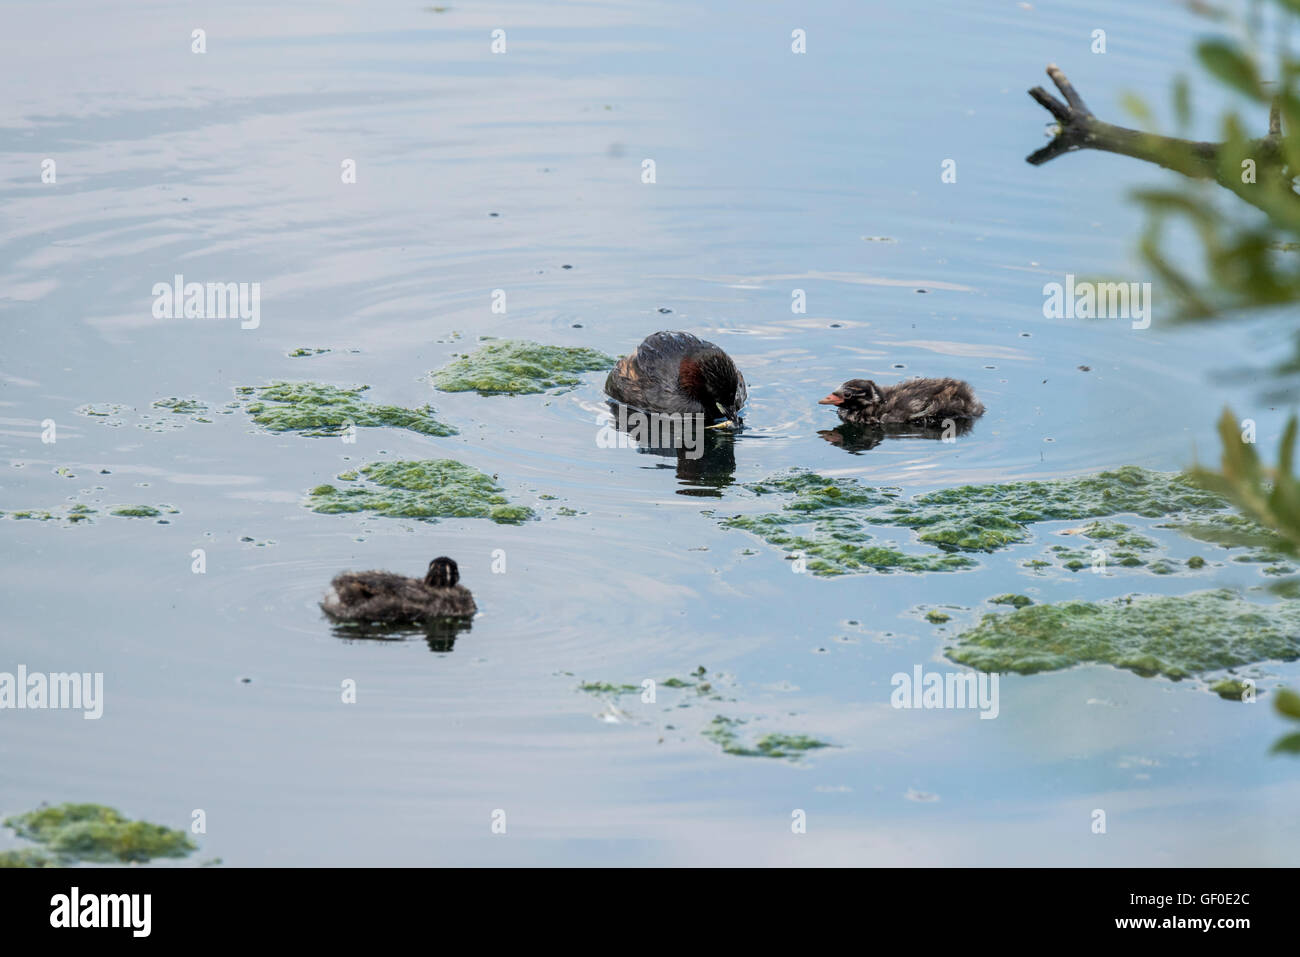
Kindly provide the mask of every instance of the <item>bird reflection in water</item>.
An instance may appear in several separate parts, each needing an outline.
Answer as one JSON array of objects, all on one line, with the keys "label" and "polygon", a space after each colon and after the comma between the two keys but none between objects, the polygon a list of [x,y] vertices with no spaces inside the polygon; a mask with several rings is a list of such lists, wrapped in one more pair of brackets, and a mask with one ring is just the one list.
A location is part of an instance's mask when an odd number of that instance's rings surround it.
[{"label": "bird reflection in water", "polygon": [[691,496],[720,497],[722,489],[734,483],[735,463],[734,446],[736,433],[743,423],[740,419],[735,427],[706,427],[702,416],[643,413],[611,400],[609,404],[612,419],[602,419],[602,438],[597,441],[603,447],[634,447],[638,453],[674,459],[676,475],[683,487],[677,489],[677,494]]},{"label": "bird reflection in water", "polygon": [[460,635],[471,631],[472,621],[467,618],[439,618],[420,623],[395,624],[391,623],[350,621],[344,622],[332,622],[331,629],[335,637],[348,641],[387,641],[400,642],[423,637],[431,652],[445,653],[453,651],[455,642]]},{"label": "bird reflection in water", "polygon": [[817,434],[826,441],[852,454],[856,454],[876,448],[887,439],[912,438],[942,441],[946,440],[953,441],[958,437],[968,434],[973,429],[973,421],[968,419],[949,420],[949,426],[921,426],[909,424],[879,425],[870,426],[845,424],[830,430],[821,430]]}]

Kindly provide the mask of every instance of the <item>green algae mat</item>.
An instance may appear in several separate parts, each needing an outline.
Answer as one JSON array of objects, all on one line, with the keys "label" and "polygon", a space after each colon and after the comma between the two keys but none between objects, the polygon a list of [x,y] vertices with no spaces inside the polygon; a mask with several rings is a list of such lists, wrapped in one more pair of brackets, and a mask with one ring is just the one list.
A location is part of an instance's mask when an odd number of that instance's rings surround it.
[{"label": "green algae mat", "polygon": [[750,745],[743,742],[740,729],[747,723],[743,720],[719,715],[701,732],[703,736],[717,744],[725,754],[746,757],[760,757],[797,760],[808,751],[831,747],[832,745],[806,735],[794,735],[782,733],[767,733],[757,737]]},{"label": "green algae mat", "polygon": [[[1032,580],[1049,567],[1068,573],[1094,567],[1102,554],[1101,571],[1210,578],[1227,563],[1253,564],[1264,578],[1292,573],[1275,535],[1233,512],[1223,497],[1199,487],[1186,475],[1126,467],[1075,478],[960,486],[907,498],[896,489],[870,487],[850,478],[830,478],[800,469],[744,486],[757,500],[775,499],[778,510],[718,518],[724,527],[747,531],[804,563],[811,574],[826,577],[874,572],[947,572],[976,567],[984,555],[1033,541],[1035,523],[1076,520],[1087,524],[1053,532],[1077,538],[1078,545],[1050,544],[1040,556],[1021,563]],[[1093,662],[1174,680],[1261,663],[1300,659],[1300,601],[1254,602],[1230,590],[1205,590],[1182,595],[1133,595],[1101,601],[1072,600],[1049,603],[1011,592],[987,599],[1001,609],[959,632],[944,653],[952,661],[988,672],[1037,673]],[[1211,557],[1170,558],[1165,546],[1128,523],[1114,520],[1119,515],[1139,516],[1216,549]],[[1224,697],[1240,697],[1239,681],[1229,676],[1210,687]],[[893,529],[911,532],[910,551],[878,538]],[[933,608],[918,614],[931,625],[946,626],[953,618],[948,612]]]},{"label": "green algae mat", "polygon": [[[168,397],[154,401],[151,408],[164,415],[138,414],[137,428],[158,432],[182,428],[179,418],[211,425],[216,415],[229,415],[243,408],[258,426],[272,432],[295,432],[314,437],[329,437],[341,435],[349,426],[401,428],[436,437],[454,436],[458,430],[436,419],[434,407],[427,405],[415,409],[372,402],[366,396],[370,385],[342,387],[311,381],[275,381],[263,386],[240,386],[235,389],[236,400],[217,410],[197,398]],[[102,420],[107,425],[120,428],[135,410],[130,406],[114,403],[94,403],[76,409],[78,414]]]},{"label": "green algae mat", "polygon": [[180,858],[197,849],[185,832],[146,822],[129,819],[113,808],[91,803],[78,804],[66,803],[58,806],[44,806],[27,813],[8,818],[3,822],[20,837],[38,844],[40,848],[27,848],[0,853],[0,867],[60,867],[79,862],[110,863],[142,863],[157,858]]},{"label": "green algae mat", "polygon": [[458,434],[456,429],[437,420],[431,406],[414,409],[373,403],[362,396],[370,387],[366,385],[344,388],[313,382],[278,382],[260,387],[242,387],[236,390],[241,397],[252,398],[246,409],[257,424],[273,432],[297,431],[309,436],[338,436],[350,426],[403,428],[430,436],[443,437]]},{"label": "green algae mat", "polygon": [[[711,721],[700,730],[700,735],[717,746],[724,754],[742,757],[759,757],[797,762],[808,752],[837,746],[808,735],[771,731],[759,734],[752,733],[749,720],[715,713]],[[669,690],[676,693],[663,702],[647,702],[643,696],[642,703],[657,703],[664,714],[673,716],[674,721],[687,720],[680,711],[702,704],[712,708],[715,703],[735,702],[734,698],[726,698],[706,675],[706,670],[702,665],[684,679],[675,676],[655,682],[633,684],[604,681],[585,681],[578,686],[581,692],[614,699],[628,695],[641,695],[651,683],[658,690]],[[677,730],[676,724],[667,724],[662,730]]]},{"label": "green algae mat", "polygon": [[310,491],[306,505],[315,511],[325,514],[368,512],[387,517],[426,520],[457,517],[488,518],[500,524],[519,524],[534,517],[534,511],[526,506],[511,504],[491,477],[455,460],[443,459],[372,463],[336,476],[340,485],[320,485]]},{"label": "green algae mat", "polygon": [[[21,509],[9,511],[0,511],[0,519],[47,522],[52,521],[66,521],[69,525],[82,524],[93,524],[92,516],[99,514],[98,510],[84,504],[74,504],[66,506],[59,506],[52,509]],[[121,518],[158,518],[164,514],[171,515],[180,514],[180,510],[170,505],[153,506],[149,505],[134,504],[111,506],[107,514]]]},{"label": "green algae mat", "polygon": [[[829,478],[802,469],[743,486],[757,499],[774,498],[781,502],[777,511],[720,517],[723,527],[750,532],[769,544],[803,557],[811,574],[827,577],[870,572],[952,572],[979,566],[978,555],[1030,542],[1034,522],[1098,519],[1124,514],[1166,519],[1169,526],[1206,541],[1218,533],[1267,547],[1273,540],[1256,525],[1225,511],[1229,504],[1218,494],[1201,489],[1186,476],[1128,466],[1077,478],[960,486],[906,498],[897,489],[869,487],[851,478]],[[1142,554],[1156,548],[1156,543],[1121,523],[1095,521],[1081,532],[1085,537],[1115,547],[1114,565],[1151,567]],[[929,551],[904,551],[891,541],[879,542],[873,529],[904,529]],[[1057,545],[1057,553],[1065,567],[1075,570],[1086,567],[1086,554]],[[1038,559],[1036,568],[1052,564],[1048,559]]]},{"label": "green algae mat", "polygon": [[977,626],[961,633],[945,653],[951,660],[983,671],[1028,674],[1061,669],[1084,663],[1108,664],[1146,676],[1162,676],[1175,679],[1272,660],[1289,661],[1300,657],[1300,602],[1286,601],[1264,604],[1247,601],[1230,590],[1213,590],[1178,596],[1140,595],[1095,602],[1073,601],[1021,607],[1010,613],[985,615]]},{"label": "green algae mat", "polygon": [[473,352],[459,357],[441,369],[429,374],[436,389],[448,392],[477,392],[482,395],[520,395],[572,388],[580,383],[580,373],[612,369],[615,359],[594,349],[543,345],[525,340],[492,340]]}]

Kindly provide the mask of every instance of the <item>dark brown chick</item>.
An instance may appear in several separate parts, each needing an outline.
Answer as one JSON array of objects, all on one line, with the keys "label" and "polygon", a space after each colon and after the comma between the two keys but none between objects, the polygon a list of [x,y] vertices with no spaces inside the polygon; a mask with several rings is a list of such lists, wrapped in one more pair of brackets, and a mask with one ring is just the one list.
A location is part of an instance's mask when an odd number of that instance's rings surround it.
[{"label": "dark brown chick", "polygon": [[944,420],[970,420],[983,415],[985,409],[967,382],[950,378],[919,378],[892,385],[879,386],[871,380],[851,379],[818,403],[834,406],[843,422],[859,425],[890,425],[894,424],[941,425]]},{"label": "dark brown chick", "polygon": [[344,572],[334,578],[321,606],[328,615],[342,621],[396,623],[413,623],[453,617],[469,618],[476,613],[476,604],[469,590],[458,583],[459,574],[456,562],[446,556],[431,560],[425,578],[418,579],[381,571]]}]

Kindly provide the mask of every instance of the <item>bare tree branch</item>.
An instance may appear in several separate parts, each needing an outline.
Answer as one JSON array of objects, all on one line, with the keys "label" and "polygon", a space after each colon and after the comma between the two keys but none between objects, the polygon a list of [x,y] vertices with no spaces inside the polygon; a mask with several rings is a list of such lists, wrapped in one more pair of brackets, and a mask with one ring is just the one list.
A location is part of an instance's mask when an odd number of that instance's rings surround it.
[{"label": "bare tree branch", "polygon": [[[1119,154],[1155,164],[1193,178],[1212,180],[1228,189],[1248,203],[1269,212],[1265,197],[1241,183],[1240,170],[1223,168],[1220,157],[1225,144],[1169,137],[1118,126],[1098,119],[1088,108],[1064,73],[1053,63],[1046,70],[1065,102],[1040,87],[1029,89],[1028,94],[1058,121],[1058,130],[1049,144],[1026,157],[1028,163],[1039,166],[1069,152],[1088,149]],[[1300,198],[1291,187],[1292,173],[1285,167],[1280,112],[1275,98],[1270,115],[1268,135],[1247,143],[1247,155],[1256,161],[1260,183],[1267,178],[1296,200],[1295,215],[1300,222]]]}]

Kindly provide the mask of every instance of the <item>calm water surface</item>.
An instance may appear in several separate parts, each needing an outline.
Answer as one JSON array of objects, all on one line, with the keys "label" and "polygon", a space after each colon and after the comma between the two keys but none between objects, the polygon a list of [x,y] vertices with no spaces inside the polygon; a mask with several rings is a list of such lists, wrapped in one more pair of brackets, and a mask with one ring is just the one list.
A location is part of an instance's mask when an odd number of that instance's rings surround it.
[{"label": "calm water surface", "polygon": [[[796,465],[916,492],[961,482],[1074,475],[1129,463],[1174,470],[1218,448],[1211,424],[1226,401],[1253,414],[1270,449],[1282,417],[1221,374],[1262,360],[1276,346],[1267,326],[1175,331],[1042,318],[1042,285],[1071,273],[1129,275],[1138,216],[1125,194],[1162,176],[1116,157],[1078,154],[1034,170],[1022,158],[1042,144],[1046,114],[1023,93],[1057,60],[1098,113],[1120,121],[1123,90],[1147,90],[1160,105],[1200,26],[1177,7],[947,2],[790,5],[638,3],[360,4],[324,4],[9,3],[0,48],[0,269],[0,510],[83,502],[102,509],[94,525],[0,521],[6,615],[0,669],[103,671],[105,716],[8,711],[0,724],[0,812],[67,800],[99,801],[175,827],[206,810],[200,855],[233,864],[818,863],[1283,864],[1299,850],[1297,766],[1266,757],[1281,728],[1269,708],[1231,705],[1197,687],[1100,667],[1002,680],[998,721],[967,711],[894,711],[889,678],[918,664],[942,670],[945,636],[913,610],[1024,590],[1039,601],[1192,590],[1186,577],[1020,575],[1060,524],[960,575],[815,577],[793,574],[784,554],[712,518],[755,507],[740,485]],[[494,398],[433,392],[426,375],[485,335],[625,352],[656,328],[687,328],[728,348],[751,383],[747,424],[726,467],[697,482],[662,457],[597,447],[601,374],[564,394]],[[304,491],[366,460],[453,457],[489,473],[543,517],[521,527],[320,515],[301,507]],[[454,555],[483,612],[447,653],[421,641],[343,641],[315,607],[335,571],[372,566],[415,572],[441,553]],[[221,412],[236,388],[282,378],[370,384],[376,401],[434,406],[457,437],[363,428],[354,442],[259,432],[241,411],[202,423],[150,409],[156,398],[195,396]],[[836,421],[816,400],[850,376],[890,381],[913,373],[969,378],[990,412],[955,445],[906,438],[854,455],[817,435]],[[261,326],[152,318],[152,287],[179,272],[189,280],[261,282]],[[837,745],[796,763],[728,756],[699,734],[715,713],[748,720],[752,729],[811,734]],[[656,705],[583,693],[578,684],[682,677],[702,665],[726,701],[702,701],[661,687]],[[107,517],[104,505],[170,503],[168,524]],[[1089,54],[1090,31],[1107,28],[1110,53]],[[109,418],[77,414],[91,402],[125,406]],[[808,30],[808,55],[790,54],[792,28]],[[1090,834],[1091,809],[1107,810],[1109,834]],[[507,30],[508,54],[488,52],[494,28]],[[495,288],[508,289],[508,314],[488,310]],[[807,811],[808,834],[790,835],[792,810]],[[1268,664],[1263,673],[1294,681],[1300,668]],[[39,181],[45,157],[57,160],[57,185]],[[192,29],[207,30],[207,53],[190,53]],[[807,314],[790,312],[792,289],[807,291]],[[490,834],[493,810],[507,812],[508,834]],[[957,183],[940,183],[940,163],[956,159]],[[356,160],[357,183],[340,184],[342,160]],[[206,549],[207,574],[191,573],[193,549]],[[645,157],[656,160],[657,183],[639,182]],[[44,419],[57,422],[57,444],[40,442]]]}]

